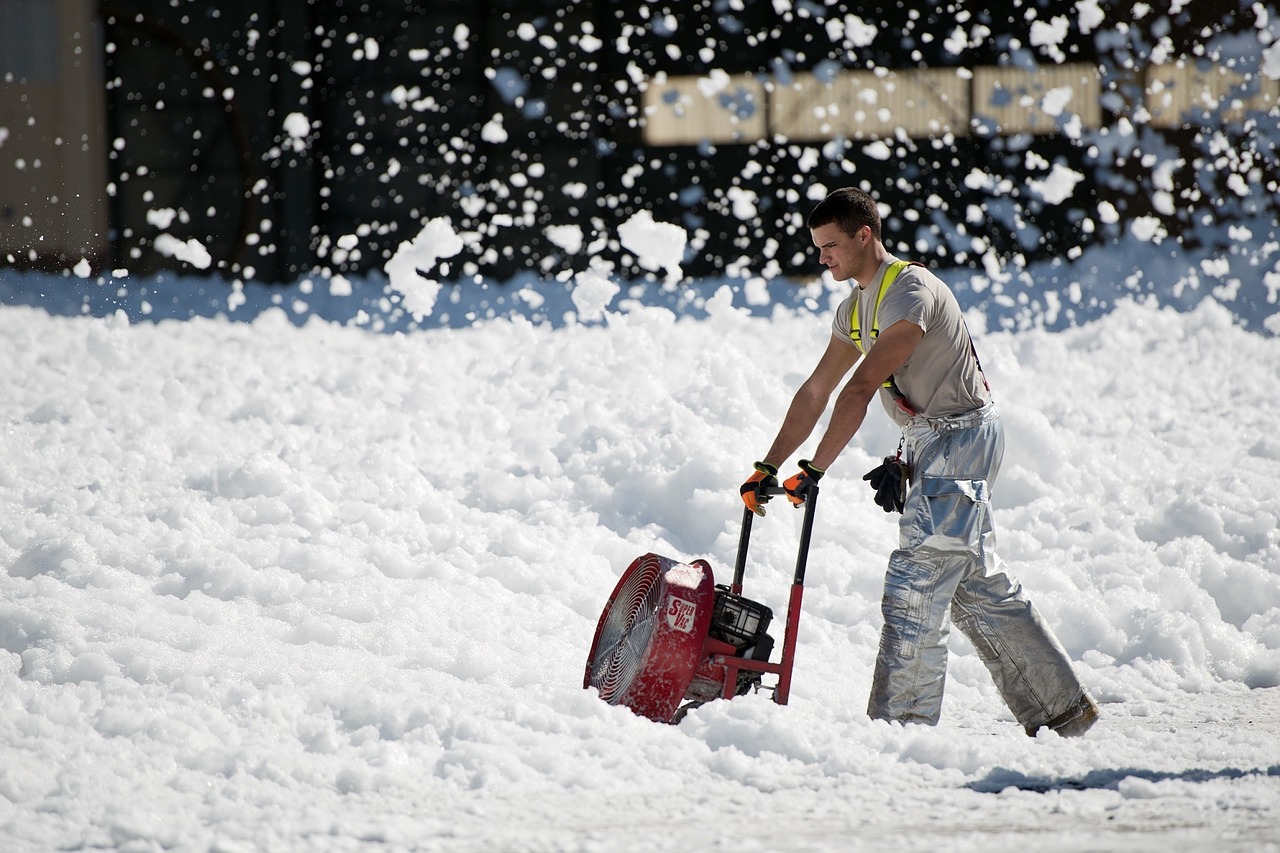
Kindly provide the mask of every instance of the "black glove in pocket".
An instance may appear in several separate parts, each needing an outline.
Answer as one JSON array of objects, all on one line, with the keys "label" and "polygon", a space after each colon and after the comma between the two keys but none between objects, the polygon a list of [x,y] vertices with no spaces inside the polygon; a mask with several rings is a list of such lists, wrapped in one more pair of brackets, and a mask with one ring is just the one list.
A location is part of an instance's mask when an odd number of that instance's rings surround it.
[{"label": "black glove in pocket", "polygon": [[898,457],[885,457],[881,465],[864,475],[864,481],[868,481],[875,492],[874,502],[886,512],[902,512],[905,504],[909,475],[909,467]]}]

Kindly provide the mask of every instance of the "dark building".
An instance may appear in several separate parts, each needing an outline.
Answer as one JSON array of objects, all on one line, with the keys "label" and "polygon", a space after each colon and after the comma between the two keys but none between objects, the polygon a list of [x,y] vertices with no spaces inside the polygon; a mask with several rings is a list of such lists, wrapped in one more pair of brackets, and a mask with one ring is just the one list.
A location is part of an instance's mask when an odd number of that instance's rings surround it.
[{"label": "dark building", "polygon": [[[617,243],[616,227],[640,209],[684,227],[691,237],[684,273],[699,277],[741,268],[767,275],[813,275],[803,216],[825,189],[860,183],[899,213],[885,239],[901,251],[968,264],[1060,254],[1109,236],[1136,217],[1148,217],[1175,238],[1194,241],[1198,217],[1245,217],[1276,201],[1278,81],[1260,73],[1257,59],[1221,50],[1255,33],[1257,7],[1243,0],[1183,4],[1173,13],[1141,3],[1070,4],[1045,0],[912,6],[894,3],[628,2],[288,0],[0,0],[0,263],[64,268],[85,257],[98,269],[202,268],[222,276],[287,281],[318,269],[357,275],[377,269],[429,219],[443,216],[474,238],[448,275],[504,281],[520,273],[550,274],[586,263],[546,236],[548,226],[578,226],[593,256],[610,259],[624,276],[642,272]],[[1214,169],[1212,148],[1224,138],[1242,163]],[[1222,185],[1241,173],[1250,192]]]}]

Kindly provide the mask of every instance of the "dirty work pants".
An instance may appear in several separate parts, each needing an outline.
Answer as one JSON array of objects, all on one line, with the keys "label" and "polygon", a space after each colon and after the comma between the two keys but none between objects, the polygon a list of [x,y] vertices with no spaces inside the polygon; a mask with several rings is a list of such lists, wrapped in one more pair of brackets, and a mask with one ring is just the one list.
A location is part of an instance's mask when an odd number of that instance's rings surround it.
[{"label": "dirty work pants", "polygon": [[1082,697],[1083,690],[1064,650],[1014,577],[1007,574],[996,553],[989,494],[1003,457],[1003,429],[993,404],[971,413],[939,419],[912,418],[904,429],[904,458],[912,469],[911,486],[900,524],[900,544],[890,557],[882,604],[884,622],[867,713],[873,718],[935,724],[940,716],[945,680],[949,624],[951,620],[972,642],[1018,722],[1032,730],[1065,711]]}]

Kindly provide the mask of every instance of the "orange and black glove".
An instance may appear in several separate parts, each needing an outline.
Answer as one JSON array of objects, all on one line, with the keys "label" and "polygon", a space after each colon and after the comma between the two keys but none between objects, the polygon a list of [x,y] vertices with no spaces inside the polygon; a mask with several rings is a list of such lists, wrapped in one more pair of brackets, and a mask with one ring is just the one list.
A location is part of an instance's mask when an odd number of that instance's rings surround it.
[{"label": "orange and black glove", "polygon": [[825,470],[813,465],[811,461],[802,459],[798,463],[801,471],[787,480],[783,486],[789,500],[794,506],[798,507],[803,505],[810,492],[825,473]]},{"label": "orange and black glove", "polygon": [[766,493],[768,489],[777,487],[777,468],[766,462],[757,461],[754,465],[755,472],[741,487],[740,492],[743,502],[751,511],[760,516],[765,516],[765,510],[763,505],[769,501],[771,496]]}]

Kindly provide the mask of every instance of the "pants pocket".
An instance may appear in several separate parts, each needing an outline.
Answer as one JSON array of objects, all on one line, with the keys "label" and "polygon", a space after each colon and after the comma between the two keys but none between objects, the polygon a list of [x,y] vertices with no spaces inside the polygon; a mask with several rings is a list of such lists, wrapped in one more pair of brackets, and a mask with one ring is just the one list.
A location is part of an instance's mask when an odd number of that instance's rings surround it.
[{"label": "pants pocket", "polygon": [[987,481],[980,479],[967,480],[935,477],[926,477],[919,480],[920,499],[917,511],[912,520],[909,547],[926,548],[945,553],[978,553],[981,546],[982,517],[988,502]]},{"label": "pants pocket", "polygon": [[916,577],[920,568],[891,557],[889,570],[885,582],[881,609],[884,621],[882,644],[886,650],[901,659],[913,658],[919,645],[920,636],[924,626],[926,597]]}]

